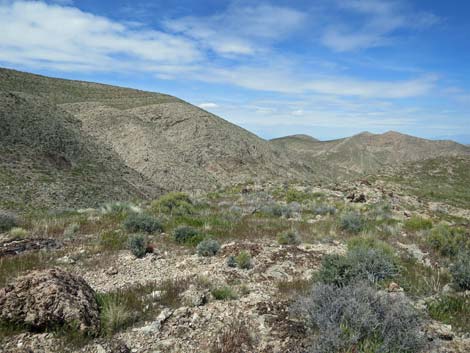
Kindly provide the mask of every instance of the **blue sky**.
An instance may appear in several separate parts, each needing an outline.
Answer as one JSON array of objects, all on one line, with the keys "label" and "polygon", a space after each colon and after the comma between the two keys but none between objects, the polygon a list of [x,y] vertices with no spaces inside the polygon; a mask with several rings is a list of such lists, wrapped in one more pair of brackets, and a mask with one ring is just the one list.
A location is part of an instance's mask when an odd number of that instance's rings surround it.
[{"label": "blue sky", "polygon": [[90,0],[22,1],[0,0],[0,66],[60,77],[95,81],[172,94],[200,106],[265,138],[301,133],[309,134],[321,139],[337,138],[368,130],[377,133],[393,130],[429,138],[451,138],[470,144],[470,1],[414,0],[369,0],[255,1],[189,0],[144,1],[140,0],[95,1]]}]

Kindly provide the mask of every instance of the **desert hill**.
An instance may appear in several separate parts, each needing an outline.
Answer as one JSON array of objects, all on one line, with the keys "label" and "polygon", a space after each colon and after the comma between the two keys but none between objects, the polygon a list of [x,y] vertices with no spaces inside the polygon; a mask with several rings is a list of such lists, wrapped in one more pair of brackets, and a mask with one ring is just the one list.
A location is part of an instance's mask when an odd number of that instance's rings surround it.
[{"label": "desert hill", "polygon": [[95,204],[108,199],[126,199],[132,197],[152,197],[163,190],[206,191],[249,181],[334,181],[353,178],[372,173],[385,166],[397,166],[407,162],[442,156],[446,157],[470,154],[470,148],[450,141],[432,141],[392,132],[381,134],[362,133],[351,137],[329,141],[320,141],[308,135],[294,135],[267,141],[215,115],[169,95],[101,84],[52,78],[0,68],[1,117],[3,129],[0,147],[3,151],[1,159],[2,183],[8,196],[2,199],[3,206],[17,207],[19,203],[31,200],[68,206],[77,202],[78,194],[88,195],[81,202]]},{"label": "desert hill", "polygon": [[80,130],[81,123],[68,113],[44,99],[25,94],[4,92],[0,92],[0,126],[0,188],[2,192],[0,206],[8,208],[22,208],[28,206],[82,207],[95,205],[111,200],[142,198],[158,195],[163,191],[153,185],[137,172],[127,167],[113,151],[103,149]]},{"label": "desert hill", "polygon": [[189,104],[177,98],[166,95],[98,84],[57,79],[2,69],[0,72],[1,90],[25,93],[41,97],[73,116],[81,122],[81,131],[93,137],[96,143],[116,153],[128,167],[137,171],[157,185],[173,190],[206,190],[235,182],[242,182],[252,179],[264,179],[300,177],[299,168],[290,168],[290,162],[283,152],[272,147],[270,143],[245,130],[210,113]]},{"label": "desert hill", "polygon": [[470,149],[466,146],[450,141],[437,141],[424,139],[392,131],[381,134],[373,134],[369,132],[364,132],[350,137],[328,141],[317,141],[310,139],[300,139],[294,136],[271,140],[272,144],[291,155],[291,158],[301,160],[306,164],[321,166],[318,172],[325,177],[346,179],[377,171],[384,166],[399,166],[406,162],[416,161],[439,157],[452,157],[462,155],[470,155]]}]

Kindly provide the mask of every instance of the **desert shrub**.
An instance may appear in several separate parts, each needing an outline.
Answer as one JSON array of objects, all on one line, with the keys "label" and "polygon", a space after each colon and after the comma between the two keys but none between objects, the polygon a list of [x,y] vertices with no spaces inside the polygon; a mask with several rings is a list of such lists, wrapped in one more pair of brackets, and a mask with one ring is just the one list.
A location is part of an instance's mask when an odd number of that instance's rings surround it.
[{"label": "desert shrub", "polygon": [[260,212],[265,215],[270,216],[279,217],[290,218],[294,216],[295,213],[296,212],[287,205],[284,205],[276,203],[271,203],[269,204],[264,206],[260,208]]},{"label": "desert shrub", "polygon": [[464,229],[458,228],[452,228],[447,225],[443,224],[439,224],[431,230],[429,235],[427,236],[426,241],[430,247],[437,251],[444,256],[454,256],[462,249],[470,248],[470,240],[466,234]]},{"label": "desert shrub", "polygon": [[70,223],[64,230],[64,234],[63,232],[64,237],[68,238],[72,238],[79,230],[80,229],[80,225],[77,223]]},{"label": "desert shrub", "polygon": [[194,211],[193,203],[189,197],[186,193],[178,192],[171,192],[161,197],[157,200],[152,202],[151,207],[154,212],[175,215],[185,215],[192,214]]},{"label": "desert shrub", "polygon": [[391,296],[385,293],[380,293],[364,283],[358,283],[342,287],[325,284],[316,284],[306,296],[297,300],[293,307],[294,312],[298,313],[305,321],[308,326],[315,330],[317,334],[309,351],[314,353],[362,352],[405,353],[418,352],[424,343],[420,330],[421,321],[416,311],[406,298],[401,296]]},{"label": "desert shrub", "polygon": [[210,353],[240,353],[253,352],[255,341],[250,333],[251,331],[243,321],[239,319],[237,319],[230,322],[228,326],[226,327],[217,334],[216,339],[212,344],[210,349]]},{"label": "desert shrub", "polygon": [[422,230],[427,230],[431,229],[433,225],[431,220],[418,216],[414,216],[404,222],[404,227],[407,231],[416,232]]},{"label": "desert shrub", "polygon": [[458,255],[450,268],[450,271],[453,277],[453,280],[459,290],[470,290],[470,252],[466,252],[462,251]]},{"label": "desert shrub", "polygon": [[456,329],[460,331],[469,332],[470,330],[470,295],[454,295],[450,294],[441,296],[432,301],[428,305],[428,312],[431,318],[451,325],[454,330]]},{"label": "desert shrub", "polygon": [[186,226],[180,226],[174,230],[173,234],[175,241],[181,244],[184,244],[197,245],[204,237],[198,230],[192,227]]},{"label": "desert shrub", "polygon": [[127,327],[141,320],[147,320],[154,317],[159,307],[151,305],[154,299],[150,294],[157,289],[155,283],[147,283],[149,284],[125,287],[112,292],[102,293],[98,293],[96,297],[100,310],[101,331],[102,335],[111,335],[118,331]]},{"label": "desert shrub", "polygon": [[227,259],[226,263],[228,267],[233,267],[231,268],[237,267],[237,262],[235,258],[235,256],[229,256]]},{"label": "desert shrub", "polygon": [[225,286],[217,288],[216,288],[211,291],[211,293],[217,301],[218,300],[232,300],[237,298],[236,294],[231,287]]},{"label": "desert shrub", "polygon": [[376,238],[372,236],[355,236],[348,240],[347,244],[348,250],[363,249],[378,249],[384,253],[385,253],[387,257],[391,258],[395,257],[395,252],[392,246],[383,241]]},{"label": "desert shrub", "polygon": [[131,214],[127,217],[123,223],[124,228],[129,232],[144,232],[149,233],[161,232],[163,229],[162,225],[158,219],[150,215],[142,213],[137,214]]},{"label": "desert shrub", "polygon": [[119,330],[126,327],[131,324],[134,320],[132,313],[123,301],[116,295],[110,295],[100,300],[101,302],[100,310],[101,310],[100,316],[102,328],[103,333],[110,335]]},{"label": "desert shrub", "polygon": [[99,245],[102,251],[114,251],[121,250],[126,248],[126,243],[128,242],[128,238],[124,235],[122,231],[107,231],[100,234],[99,241]]},{"label": "desert shrub", "polygon": [[252,259],[250,253],[246,251],[242,251],[235,257],[235,261],[238,267],[242,269],[250,269],[252,266]]},{"label": "desert shrub", "polygon": [[277,240],[279,244],[284,245],[297,245],[301,243],[301,240],[299,235],[296,231],[292,230],[290,231],[282,232],[277,236]]},{"label": "desert shrub", "polygon": [[317,215],[333,215],[337,212],[336,207],[328,205],[322,205],[320,206],[315,206],[313,210],[313,213]]},{"label": "desert shrub", "polygon": [[336,254],[331,254],[323,257],[320,269],[317,275],[318,280],[324,283],[331,284],[338,286],[342,286],[347,284],[351,282],[354,277],[351,263],[348,257]]},{"label": "desert shrub", "polygon": [[159,288],[161,295],[159,299],[159,303],[165,306],[173,308],[177,308],[181,306],[182,299],[181,294],[188,289],[189,285],[189,281],[184,278],[171,278],[163,281]]},{"label": "desert shrub", "polygon": [[0,232],[6,232],[13,228],[18,226],[19,222],[17,216],[11,213],[0,210]]},{"label": "desert shrub", "polygon": [[392,216],[392,212],[391,214],[392,208],[390,204],[390,203],[385,202],[381,201],[370,205],[370,209],[367,214],[368,218],[374,220],[378,221],[382,221],[390,219]]},{"label": "desert shrub", "polygon": [[11,229],[10,228],[9,233],[10,235],[15,238],[23,238],[27,236],[29,234],[28,231],[22,228],[18,227],[15,227]]},{"label": "desert shrub", "polygon": [[132,236],[129,240],[129,247],[133,255],[137,257],[137,258],[141,258],[145,256],[147,249],[147,240],[145,236],[141,234],[137,234]]},{"label": "desert shrub", "polygon": [[337,286],[344,286],[355,281],[368,281],[371,283],[375,283],[385,279],[392,278],[398,274],[399,270],[395,256],[391,252],[380,247],[374,247],[360,246],[356,245],[344,255],[336,255],[338,254],[327,255],[323,258],[321,266],[317,276],[320,281],[327,284],[333,284]]},{"label": "desert shrub", "polygon": [[344,214],[343,214],[340,220],[340,225],[342,230],[352,233],[357,233],[361,232],[364,228],[365,224],[364,220],[360,214],[356,212],[349,212]]},{"label": "desert shrub", "polygon": [[202,241],[197,245],[197,251],[198,255],[207,257],[211,256],[215,256],[220,249],[220,245],[219,244],[216,240],[212,239],[206,239]]}]

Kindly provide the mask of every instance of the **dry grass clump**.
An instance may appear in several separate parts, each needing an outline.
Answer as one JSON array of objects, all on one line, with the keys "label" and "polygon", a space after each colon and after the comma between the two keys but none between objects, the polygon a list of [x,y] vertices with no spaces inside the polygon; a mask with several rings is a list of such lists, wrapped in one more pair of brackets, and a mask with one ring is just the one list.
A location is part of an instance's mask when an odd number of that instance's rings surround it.
[{"label": "dry grass clump", "polygon": [[210,353],[242,353],[251,352],[255,347],[255,341],[250,332],[250,329],[244,320],[236,319],[221,331],[212,345],[210,349]]}]

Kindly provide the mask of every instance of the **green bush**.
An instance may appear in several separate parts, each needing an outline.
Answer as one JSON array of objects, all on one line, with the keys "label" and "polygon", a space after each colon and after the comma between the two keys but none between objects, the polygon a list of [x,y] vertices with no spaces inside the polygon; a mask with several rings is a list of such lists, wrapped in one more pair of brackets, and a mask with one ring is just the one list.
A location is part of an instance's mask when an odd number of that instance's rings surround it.
[{"label": "green bush", "polygon": [[371,283],[375,283],[387,279],[392,278],[399,273],[398,260],[389,246],[380,242],[376,244],[367,239],[361,240],[358,239],[353,241],[346,255],[327,255],[323,258],[321,266],[317,276],[320,281],[327,284],[333,284],[337,286],[344,286],[355,281],[367,281]]},{"label": "green bush", "polygon": [[313,353],[359,352],[366,353],[411,353],[418,352],[424,345],[424,338],[420,331],[421,325],[421,320],[417,312],[405,297],[398,297],[380,293],[364,283],[355,283],[357,284],[340,287],[332,285],[318,284],[314,286],[306,296],[298,299],[294,305],[293,310],[305,321],[306,325],[312,328],[316,335],[313,340],[313,345],[306,351]]},{"label": "green bush", "polygon": [[458,289],[463,290],[470,290],[470,252],[466,252],[462,251],[458,255],[450,268],[450,271],[453,277],[454,282],[458,288]]},{"label": "green bush", "polygon": [[141,258],[144,257],[147,251],[147,240],[145,236],[141,234],[137,234],[137,235],[132,236],[129,241],[129,247],[133,255],[137,257],[137,258]]},{"label": "green bush", "polygon": [[242,269],[250,269],[252,266],[252,259],[250,253],[246,251],[242,251],[235,257],[235,261],[238,267]]},{"label": "green bush", "polygon": [[392,246],[383,241],[376,238],[372,236],[355,236],[348,240],[347,244],[348,250],[363,249],[378,249],[384,253],[390,258],[395,258],[395,252]]},{"label": "green bush", "polygon": [[73,238],[75,234],[79,231],[80,227],[80,224],[76,223],[71,223],[64,229],[64,233],[63,234],[65,238]]},{"label": "green bush", "polygon": [[216,240],[210,239],[206,239],[202,241],[197,245],[197,251],[198,255],[206,257],[215,256],[220,249],[220,245],[219,244]]},{"label": "green bush", "polygon": [[230,300],[237,299],[237,296],[233,289],[227,286],[223,286],[223,287],[212,289],[211,293],[217,301],[218,300]]},{"label": "green bush", "polygon": [[179,227],[175,229],[173,235],[176,242],[182,244],[196,245],[203,240],[204,236],[203,234],[202,234],[196,229],[192,227],[186,226],[179,226]]},{"label": "green bush", "polygon": [[9,234],[16,239],[19,239],[24,238],[29,234],[28,231],[22,228],[18,227],[15,227],[9,230]]},{"label": "green bush", "polygon": [[229,256],[227,259],[226,263],[228,267],[232,267],[233,268],[237,267],[237,263],[235,257],[236,256]]},{"label": "green bush", "polygon": [[451,227],[447,225],[443,224],[439,224],[431,230],[430,234],[427,236],[426,240],[430,247],[437,251],[444,256],[454,256],[463,249],[470,249],[470,240],[466,234],[464,229]]},{"label": "green bush", "polygon": [[416,232],[422,230],[427,230],[431,229],[433,225],[431,220],[418,216],[414,216],[404,222],[404,227],[407,231]]},{"label": "green bush", "polygon": [[11,213],[3,211],[0,210],[0,232],[6,232],[13,228],[18,226],[19,222],[17,216]]},{"label": "green bush", "polygon": [[102,251],[115,251],[122,250],[126,248],[126,244],[128,241],[127,235],[126,237],[121,230],[117,231],[107,231],[100,234],[99,241],[99,245]]},{"label": "green bush", "polygon": [[175,215],[186,215],[194,213],[194,207],[192,202],[188,195],[184,193],[180,192],[172,192],[160,197],[157,201],[152,202],[151,207],[154,212]]},{"label": "green bush", "polygon": [[141,232],[152,233],[164,231],[162,225],[158,219],[152,216],[142,213],[136,213],[134,214],[130,214],[123,223],[124,228],[129,232],[135,233],[136,232]]},{"label": "green bush", "polygon": [[319,206],[315,206],[313,210],[313,213],[317,215],[333,215],[335,214],[337,210],[336,207],[328,205],[323,205]]},{"label": "green bush", "polygon": [[343,214],[340,221],[340,225],[342,230],[352,233],[357,233],[361,232],[364,228],[365,226],[365,222],[361,215],[359,213],[355,212],[350,212]]},{"label": "green bush", "polygon": [[277,238],[278,243],[282,245],[297,245],[301,243],[301,240],[299,235],[296,231],[290,230],[292,231],[288,231],[280,233]]},{"label": "green bush", "polygon": [[439,297],[428,304],[428,311],[431,318],[443,322],[443,323],[452,325],[452,328],[464,332],[470,332],[470,295],[444,295]]}]

